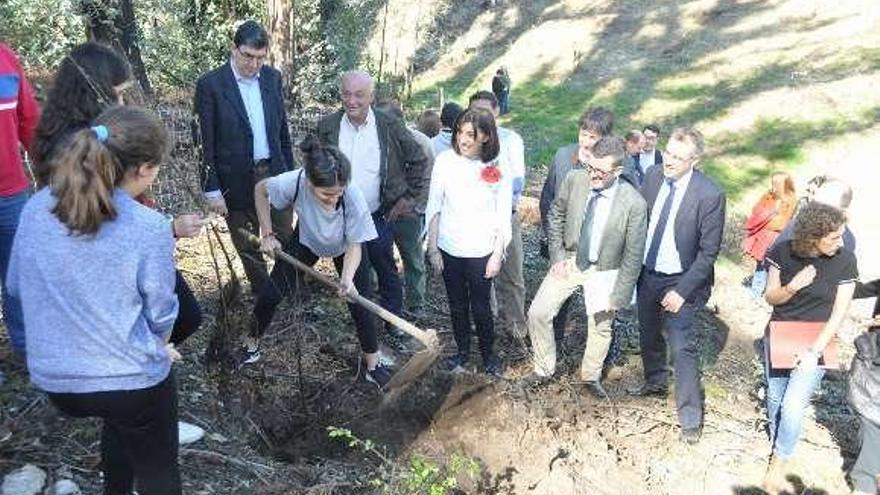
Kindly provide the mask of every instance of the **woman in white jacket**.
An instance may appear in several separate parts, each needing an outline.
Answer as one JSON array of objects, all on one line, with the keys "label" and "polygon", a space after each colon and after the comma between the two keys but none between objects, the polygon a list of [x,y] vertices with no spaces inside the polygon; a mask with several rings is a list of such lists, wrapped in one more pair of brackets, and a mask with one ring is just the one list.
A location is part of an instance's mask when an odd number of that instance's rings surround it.
[{"label": "woman in white jacket", "polygon": [[484,371],[491,376],[500,377],[504,367],[494,351],[494,322],[490,307],[491,282],[501,267],[502,257],[511,236],[512,182],[498,162],[500,146],[493,115],[488,111],[476,109],[463,112],[453,125],[453,148],[438,155],[433,170],[427,207],[429,259],[435,270],[443,273],[458,352],[446,362],[452,371],[462,371],[467,367],[471,348],[471,317],[475,324]]}]

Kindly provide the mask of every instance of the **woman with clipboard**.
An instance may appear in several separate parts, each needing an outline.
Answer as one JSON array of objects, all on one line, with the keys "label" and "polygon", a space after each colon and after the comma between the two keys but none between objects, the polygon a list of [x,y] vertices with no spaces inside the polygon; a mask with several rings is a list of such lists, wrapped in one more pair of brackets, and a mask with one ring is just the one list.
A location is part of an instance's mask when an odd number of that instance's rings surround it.
[{"label": "woman with clipboard", "polygon": [[793,239],[776,244],[767,254],[769,268],[765,299],[773,308],[765,343],[765,364],[767,383],[767,406],[772,453],[763,488],[773,495],[785,488],[786,463],[793,453],[800,435],[805,410],[824,375],[824,367],[831,365],[833,340],[849,308],[858,275],[855,256],[852,252],[842,249],[842,237],[847,217],[840,209],[813,201],[796,216]]}]

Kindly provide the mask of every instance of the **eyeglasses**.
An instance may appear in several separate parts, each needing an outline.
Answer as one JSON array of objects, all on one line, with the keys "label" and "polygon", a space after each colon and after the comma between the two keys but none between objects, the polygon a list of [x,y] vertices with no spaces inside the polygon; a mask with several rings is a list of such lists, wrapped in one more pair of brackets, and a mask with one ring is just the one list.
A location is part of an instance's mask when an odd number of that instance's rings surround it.
[{"label": "eyeglasses", "polygon": [[612,176],[617,170],[617,168],[610,170],[605,170],[595,167],[588,163],[587,162],[586,167],[587,172],[591,174],[595,173],[605,178]]},{"label": "eyeglasses", "polygon": [[248,62],[255,63],[260,63],[260,64],[264,62],[266,58],[266,54],[260,55],[256,55],[243,51],[240,47],[235,49],[239,54],[241,56]]}]

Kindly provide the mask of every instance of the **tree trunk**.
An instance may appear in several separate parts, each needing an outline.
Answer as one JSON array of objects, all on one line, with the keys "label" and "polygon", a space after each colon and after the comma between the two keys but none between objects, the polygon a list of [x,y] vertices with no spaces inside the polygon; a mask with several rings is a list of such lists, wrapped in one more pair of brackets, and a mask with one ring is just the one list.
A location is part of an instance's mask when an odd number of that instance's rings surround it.
[{"label": "tree trunk", "polygon": [[270,42],[268,59],[270,64],[284,74],[288,74],[291,60],[291,30],[290,26],[292,10],[292,0],[266,0],[267,12],[267,28],[270,38]]},{"label": "tree trunk", "polygon": [[81,7],[86,26],[87,39],[108,45],[124,55],[128,60],[145,96],[152,97],[152,88],[146,73],[138,42],[138,29],[132,0],[119,0],[118,4],[112,0],[82,0]]},{"label": "tree trunk", "polygon": [[135,76],[139,82],[145,95],[150,98],[154,95],[143,61],[139,44],[140,33],[134,11],[133,0],[120,0],[120,12],[117,18],[117,27],[120,33],[121,49],[128,59]]}]

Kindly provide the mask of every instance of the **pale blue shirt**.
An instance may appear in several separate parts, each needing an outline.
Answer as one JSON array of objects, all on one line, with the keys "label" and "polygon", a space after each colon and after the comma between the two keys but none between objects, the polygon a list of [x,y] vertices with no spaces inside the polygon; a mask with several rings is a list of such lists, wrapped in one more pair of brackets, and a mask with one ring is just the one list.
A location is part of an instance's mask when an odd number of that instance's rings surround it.
[{"label": "pale blue shirt", "polygon": [[513,189],[512,204],[515,209],[523,192],[525,181],[525,164],[524,143],[520,135],[511,129],[498,126],[497,130],[501,148],[499,157],[502,167],[507,169],[511,175],[511,180]]},{"label": "pale blue shirt", "polygon": [[[665,230],[662,235],[655,267],[655,271],[666,274],[677,274],[683,271],[678,251],[675,242],[675,223],[677,214],[691,178],[693,169],[674,182],[675,193]],[[665,178],[652,207],[647,236],[647,242],[644,261],[647,257],[649,247],[653,238],[662,207],[671,189]]]},{"label": "pale blue shirt", "polygon": [[239,75],[235,69],[234,64],[230,63],[248,118],[252,132],[253,140],[253,157],[254,161],[270,158],[271,154],[270,152],[266,128],[264,111],[259,79],[259,71],[253,78],[247,78]]}]

